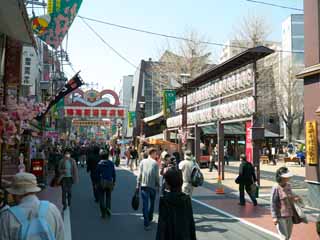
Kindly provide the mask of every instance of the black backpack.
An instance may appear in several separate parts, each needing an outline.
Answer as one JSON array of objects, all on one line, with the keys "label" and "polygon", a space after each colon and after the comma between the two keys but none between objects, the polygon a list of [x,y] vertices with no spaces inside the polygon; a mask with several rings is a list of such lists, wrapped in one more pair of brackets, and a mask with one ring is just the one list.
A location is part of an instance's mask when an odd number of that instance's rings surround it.
[{"label": "black backpack", "polygon": [[196,164],[195,164],[192,170],[191,177],[191,183],[193,187],[198,187],[203,185],[204,179],[203,175],[198,165]]}]

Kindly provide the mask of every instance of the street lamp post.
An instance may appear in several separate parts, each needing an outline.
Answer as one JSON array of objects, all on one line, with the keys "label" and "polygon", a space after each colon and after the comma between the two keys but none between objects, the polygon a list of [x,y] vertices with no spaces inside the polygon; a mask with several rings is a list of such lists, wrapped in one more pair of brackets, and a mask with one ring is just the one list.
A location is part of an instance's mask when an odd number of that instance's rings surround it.
[{"label": "street lamp post", "polygon": [[188,81],[190,77],[190,74],[180,74],[180,76],[182,84],[183,89],[182,94],[182,147],[186,148],[187,142],[187,123],[188,101]]},{"label": "street lamp post", "polygon": [[140,137],[142,138],[144,134],[144,121],[143,123],[144,113],[145,101],[141,100],[143,101],[139,101],[140,115]]}]

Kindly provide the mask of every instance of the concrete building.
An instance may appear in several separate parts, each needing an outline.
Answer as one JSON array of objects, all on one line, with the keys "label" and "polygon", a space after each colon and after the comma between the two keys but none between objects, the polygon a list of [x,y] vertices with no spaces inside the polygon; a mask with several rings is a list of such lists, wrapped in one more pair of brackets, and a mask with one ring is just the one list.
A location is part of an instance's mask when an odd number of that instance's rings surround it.
[{"label": "concrete building", "polygon": [[[133,91],[133,85],[132,87],[133,81],[133,75],[126,75],[128,76],[123,76],[123,77],[120,82],[121,88],[119,92],[120,101],[122,106],[124,106],[126,110],[125,116],[126,116],[127,116],[127,113],[129,110],[130,105]],[[125,118],[123,123],[124,131],[125,136],[127,136],[127,132],[128,124],[127,117],[126,117]]]}]

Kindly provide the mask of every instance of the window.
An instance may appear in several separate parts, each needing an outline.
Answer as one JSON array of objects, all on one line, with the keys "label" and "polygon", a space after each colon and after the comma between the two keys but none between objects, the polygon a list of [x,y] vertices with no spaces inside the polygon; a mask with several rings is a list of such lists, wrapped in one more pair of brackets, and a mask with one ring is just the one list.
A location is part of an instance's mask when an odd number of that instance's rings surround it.
[{"label": "window", "polygon": [[304,25],[302,24],[292,24],[292,35],[295,36],[304,36]]},{"label": "window", "polygon": [[24,73],[30,75],[30,67],[25,67],[24,69]]},{"label": "window", "polygon": [[292,43],[292,47],[293,51],[298,50],[299,50],[303,51],[304,49],[304,39],[302,38],[293,38]]},{"label": "window", "polygon": [[31,58],[25,58],[25,65],[31,65]]},{"label": "window", "polygon": [[304,65],[304,54],[302,53],[294,53],[293,56],[293,61],[294,65]]}]

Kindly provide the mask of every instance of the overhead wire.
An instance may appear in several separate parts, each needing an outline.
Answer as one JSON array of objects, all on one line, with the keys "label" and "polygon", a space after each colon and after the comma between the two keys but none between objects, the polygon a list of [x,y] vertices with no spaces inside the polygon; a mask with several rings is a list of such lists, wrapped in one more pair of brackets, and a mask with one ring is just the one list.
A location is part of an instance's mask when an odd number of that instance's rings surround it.
[{"label": "overhead wire", "polygon": [[86,26],[102,41],[105,45],[117,55],[129,64],[135,68],[139,68],[138,67],[125,57],[119,52],[108,43],[94,28],[86,22],[84,18],[81,18],[81,19]]},{"label": "overhead wire", "polygon": [[[216,46],[243,49],[247,50],[250,47],[243,47],[245,46],[226,44],[208,41],[195,41],[191,39],[183,37],[166,34],[155,32],[150,31],[138,28],[135,28],[123,25],[113,23],[92,18],[82,16],[78,15],[79,19],[86,20],[103,24],[132,31],[138,32],[146,34],[158,36],[166,38],[169,38],[177,40],[181,40],[190,42],[203,44]],[[294,51],[278,49],[272,49],[276,52],[300,53],[303,53],[300,51]]]},{"label": "overhead wire", "polygon": [[[122,59],[133,67],[136,69],[134,70],[139,70],[139,66],[137,66],[134,64],[129,60],[113,47],[112,47],[110,43],[109,43],[96,31],[94,29],[91,25],[87,23],[85,19],[81,18],[84,23],[96,36],[97,37],[111,50]],[[167,84],[167,83],[161,80],[156,80],[160,83]],[[150,74],[145,71],[142,70],[146,75],[150,77]],[[152,76],[151,77],[153,80]]]},{"label": "overhead wire", "polygon": [[291,7],[277,4],[261,1],[251,0],[247,0],[245,1],[250,2],[258,4],[266,5],[280,8],[293,10],[297,11],[301,11],[304,12],[304,10],[302,9]]}]

